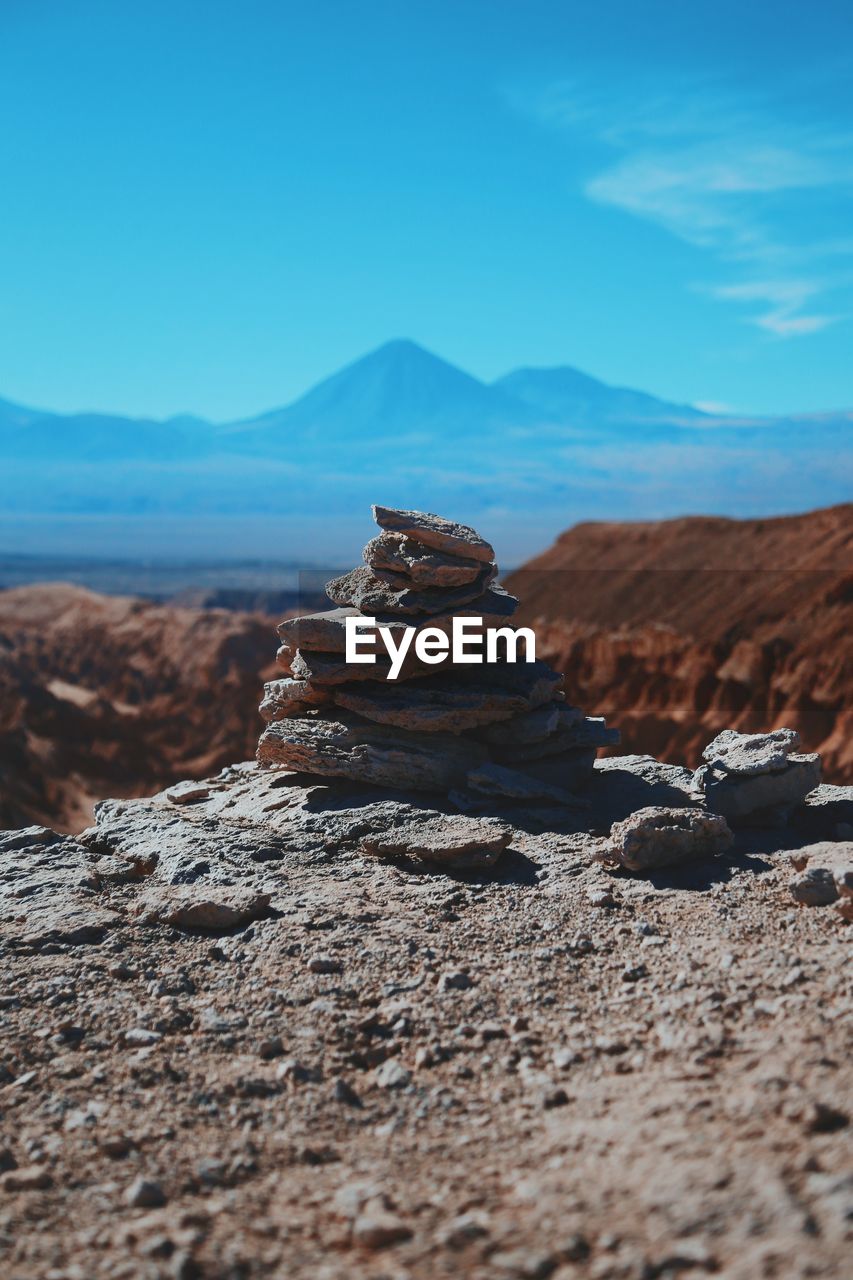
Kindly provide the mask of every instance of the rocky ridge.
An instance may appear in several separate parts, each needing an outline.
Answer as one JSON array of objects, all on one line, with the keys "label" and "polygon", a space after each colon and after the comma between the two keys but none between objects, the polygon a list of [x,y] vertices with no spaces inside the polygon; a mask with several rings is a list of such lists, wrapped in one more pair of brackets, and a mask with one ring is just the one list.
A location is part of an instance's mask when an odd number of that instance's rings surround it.
[{"label": "rocky ridge", "polygon": [[820,752],[826,776],[839,783],[848,780],[853,762],[853,503],[792,516],[743,520],[695,516],[656,522],[584,522],[565,531],[549,549],[506,578],[505,587],[521,598],[520,621],[535,627],[541,655],[565,675],[567,696],[617,721],[625,749],[698,766],[704,746],[725,727],[748,733],[784,725],[798,730],[807,751]]}]

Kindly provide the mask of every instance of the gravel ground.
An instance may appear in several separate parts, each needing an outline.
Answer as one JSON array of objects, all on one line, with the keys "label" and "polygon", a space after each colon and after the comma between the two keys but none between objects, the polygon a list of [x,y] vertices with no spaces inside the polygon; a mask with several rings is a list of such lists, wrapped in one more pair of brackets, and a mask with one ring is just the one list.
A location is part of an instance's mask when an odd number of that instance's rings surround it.
[{"label": "gravel ground", "polygon": [[[286,787],[244,772],[171,810],[166,800],[127,803],[104,817],[104,833],[80,837],[100,876],[97,904],[111,922],[81,943],[66,932],[3,926],[0,1073],[0,1267],[9,1280],[301,1277],[308,1279],[636,1280],[712,1273],[738,1279],[849,1276],[853,1219],[850,929],[833,908],[798,908],[789,894],[791,833],[749,833],[722,857],[647,876],[607,871],[594,861],[601,835],[525,822],[494,869],[456,873],[365,858],[357,850],[367,808],[353,809],[352,789]],[[216,936],[144,921],[135,907],[146,884],[128,872],[128,832],[142,829],[155,846],[189,836],[237,849],[240,857],[209,875],[240,887],[239,860],[248,886],[272,895],[264,917]],[[206,872],[181,891],[192,895],[209,883]],[[320,810],[310,838],[304,814]]]}]

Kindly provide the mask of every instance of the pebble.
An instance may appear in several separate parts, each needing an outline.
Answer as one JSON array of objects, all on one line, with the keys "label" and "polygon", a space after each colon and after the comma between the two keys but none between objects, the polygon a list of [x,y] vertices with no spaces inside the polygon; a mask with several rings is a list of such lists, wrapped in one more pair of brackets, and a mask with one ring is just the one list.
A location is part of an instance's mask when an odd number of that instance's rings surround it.
[{"label": "pebble", "polygon": [[375,1081],[381,1087],[387,1089],[395,1089],[407,1087],[411,1080],[410,1072],[394,1059],[388,1059],[378,1067],[375,1073]]},{"label": "pebble", "polygon": [[156,1044],[163,1038],[161,1033],[147,1028],[136,1027],[126,1030],[123,1037],[125,1044],[133,1047],[148,1046]]},{"label": "pebble", "polygon": [[791,895],[798,904],[805,906],[818,906],[829,905],[836,901],[839,895],[833,872],[829,869],[817,867],[803,871],[791,879],[789,886]]},{"label": "pebble", "polygon": [[131,1208],[158,1208],[166,1204],[167,1198],[159,1183],[139,1176],[127,1189],[125,1193],[125,1201]]},{"label": "pebble", "polygon": [[612,908],[617,906],[617,902],[613,894],[609,890],[603,889],[595,889],[588,892],[587,899],[590,905],[596,908]]},{"label": "pebble", "polygon": [[363,1105],[361,1099],[356,1091],[344,1078],[339,1078],[334,1082],[333,1093],[334,1100],[342,1103],[346,1105],[359,1108]]},{"label": "pebble", "polygon": [[559,1085],[553,1088],[545,1090],[542,1096],[542,1104],[544,1109],[548,1110],[564,1106],[569,1103],[569,1097],[565,1089]]},{"label": "pebble", "polygon": [[453,990],[457,990],[464,991],[469,989],[474,985],[468,973],[464,971],[448,971],[439,977],[438,990],[443,992]]},{"label": "pebble", "polygon": [[343,971],[343,966],[340,960],[328,955],[317,955],[310,958],[308,962],[308,968],[312,973],[320,975],[328,975],[339,974]]},{"label": "pebble", "polygon": [[412,1231],[397,1215],[381,1208],[368,1208],[357,1217],[353,1225],[353,1242],[367,1249],[375,1250],[408,1240],[412,1237]]},{"label": "pebble", "polygon": [[5,1191],[47,1190],[52,1184],[53,1180],[49,1171],[40,1165],[33,1165],[23,1168],[10,1170],[3,1175],[0,1184]]}]

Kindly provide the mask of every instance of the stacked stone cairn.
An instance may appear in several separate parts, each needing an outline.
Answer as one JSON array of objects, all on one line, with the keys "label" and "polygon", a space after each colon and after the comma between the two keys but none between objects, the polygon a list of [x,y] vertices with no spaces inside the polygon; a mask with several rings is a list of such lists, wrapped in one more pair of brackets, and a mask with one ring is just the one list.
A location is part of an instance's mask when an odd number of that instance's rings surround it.
[{"label": "stacked stone cairn", "polygon": [[483,808],[494,802],[548,803],[577,806],[579,793],[591,777],[597,749],[619,742],[618,732],[566,703],[562,676],[541,660],[508,662],[503,642],[498,641],[496,662],[454,665],[450,655],[439,664],[425,664],[415,655],[413,639],[398,679],[386,679],[391,663],[381,638],[375,637],[376,664],[346,664],[346,618],[371,617],[398,637],[406,629],[438,628],[450,638],[454,617],[477,619],[470,632],[478,639],[488,628],[506,627],[519,602],[494,582],[498,572],[493,549],[474,529],[430,514],[373,506],[373,516],[381,531],[363,550],[364,565],[328,583],[325,590],[336,609],[282,621],[277,661],[286,675],[267,684],[260,710],[268,725],[259,742],[258,758],[261,765],[407,790],[447,793],[460,810]]}]

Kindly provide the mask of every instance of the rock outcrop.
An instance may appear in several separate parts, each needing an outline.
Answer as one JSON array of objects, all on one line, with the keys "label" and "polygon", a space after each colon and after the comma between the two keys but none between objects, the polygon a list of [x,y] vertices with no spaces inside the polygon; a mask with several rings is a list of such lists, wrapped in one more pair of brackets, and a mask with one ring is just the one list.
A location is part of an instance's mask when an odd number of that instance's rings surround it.
[{"label": "rock outcrop", "polygon": [[72,585],[52,583],[0,591],[0,828],[40,823],[75,832],[91,823],[94,803],[109,796],[148,795],[169,783],[214,772],[254,750],[252,712],[265,679],[273,675],[269,617],[216,609],[179,608],[125,596],[104,596]]},{"label": "rock outcrop", "polygon": [[508,577],[505,584],[521,601],[518,618],[536,629],[540,654],[565,674],[567,697],[618,721],[626,749],[697,767],[703,746],[725,727],[745,732],[787,724],[799,732],[806,751],[821,753],[827,778],[835,783],[850,782],[853,758],[853,503],[796,516],[746,520],[694,517],[656,522],[585,522],[565,531],[548,550]]},{"label": "rock outcrop", "polygon": [[[326,589],[338,608],[323,613],[288,619],[281,624],[278,661],[288,676],[267,684],[260,712],[269,724],[259,743],[258,760],[264,765],[408,789],[451,793],[461,809],[477,803],[478,795],[512,801],[574,804],[574,793],[590,780],[597,749],[618,742],[618,732],[566,703],[561,676],[544,662],[500,659],[473,665],[454,661],[452,651],[430,663],[410,644],[396,680],[379,644],[377,665],[345,662],[347,620],[373,617],[377,627],[387,627],[397,647],[429,629],[433,642],[452,636],[455,618],[473,622],[471,640],[483,639],[488,628],[505,626],[512,617],[518,601],[493,583],[497,573],[493,549],[475,530],[439,516],[374,507],[374,516],[383,531],[364,547],[365,565],[329,583]],[[362,634],[377,638],[366,626]]]},{"label": "rock outcrop", "polygon": [[746,735],[729,730],[722,731],[703,751],[705,762],[694,774],[694,786],[703,796],[708,808],[733,822],[763,825],[784,825],[797,805],[821,782],[821,761],[817,754],[798,755],[795,750],[799,745],[799,734],[789,729],[781,729],[771,733]]},{"label": "rock outcrop", "polygon": [[789,853],[789,859],[796,872],[789,883],[790,894],[798,904],[804,906],[821,906],[837,904],[837,910],[845,920],[853,921],[853,841],[821,841]]},{"label": "rock outcrop", "polygon": [[613,825],[609,844],[601,857],[603,861],[617,864],[635,872],[717,856],[727,851],[733,843],[732,833],[723,817],[687,808],[648,807]]}]

